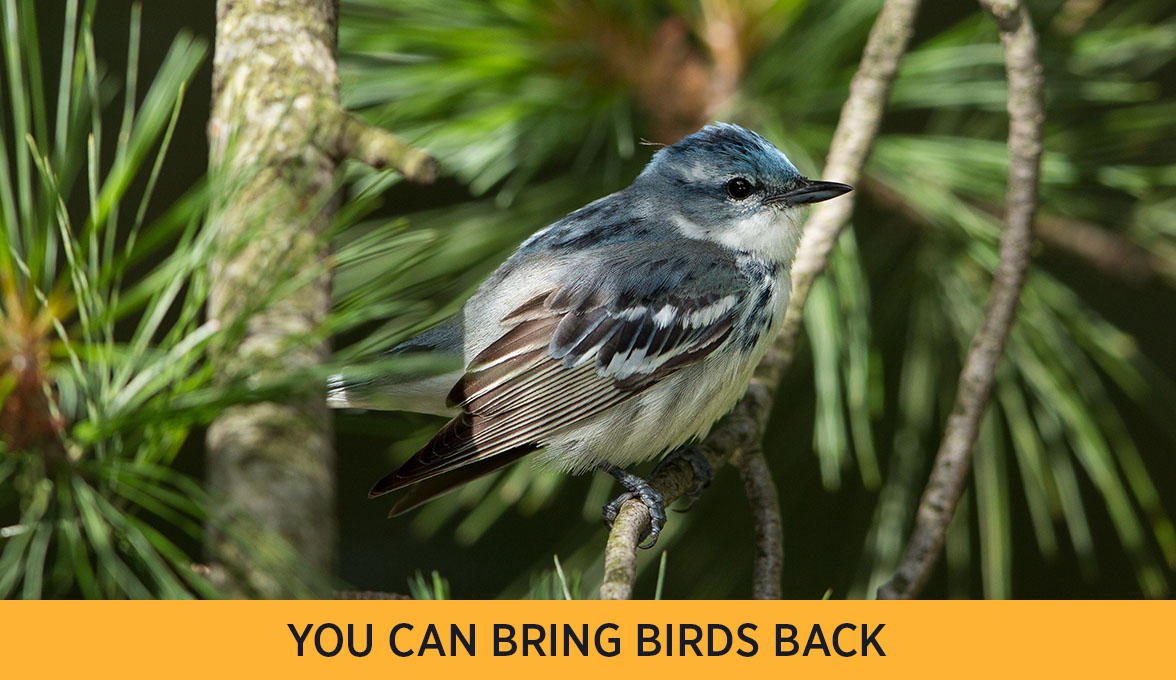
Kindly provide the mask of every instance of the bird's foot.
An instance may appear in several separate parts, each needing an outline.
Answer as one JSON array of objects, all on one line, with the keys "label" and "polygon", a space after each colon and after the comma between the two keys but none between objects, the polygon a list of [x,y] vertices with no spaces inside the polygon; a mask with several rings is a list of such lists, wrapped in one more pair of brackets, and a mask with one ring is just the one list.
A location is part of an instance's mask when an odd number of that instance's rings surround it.
[{"label": "bird's foot", "polygon": [[640,500],[648,509],[650,514],[650,528],[639,540],[649,539],[646,543],[642,543],[638,546],[644,549],[653,548],[667,519],[664,507],[664,500],[661,494],[653,489],[645,479],[608,464],[600,466],[626,488],[626,492],[617,497],[603,507],[602,516],[607,526],[611,529],[622,505],[630,499]]},{"label": "bird's foot", "polygon": [[677,460],[683,460],[691,466],[694,475],[695,485],[686,495],[688,502],[687,506],[677,511],[682,512],[688,512],[697,500],[701,493],[711,482],[715,475],[715,471],[703,453],[695,447],[687,445],[677,448],[658,462],[651,473],[650,478],[656,478],[663,468]]}]

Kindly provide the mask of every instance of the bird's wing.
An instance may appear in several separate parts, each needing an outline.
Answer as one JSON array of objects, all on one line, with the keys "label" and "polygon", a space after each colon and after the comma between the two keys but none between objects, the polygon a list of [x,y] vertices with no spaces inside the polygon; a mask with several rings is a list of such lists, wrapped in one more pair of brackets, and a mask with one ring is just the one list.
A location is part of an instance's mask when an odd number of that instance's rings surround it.
[{"label": "bird's wing", "polygon": [[440,479],[429,487],[444,487],[410,503],[409,508],[452,487],[493,470],[542,445],[551,433],[597,414],[641,392],[682,367],[701,360],[722,344],[732,332],[742,297],[748,290],[748,281],[728,252],[704,242],[689,239],[664,242],[607,246],[583,254],[582,261],[569,262],[567,279],[527,301],[501,321],[507,330],[469,363],[465,373],[449,394],[449,402],[463,410],[403,466],[375,484],[371,497],[442,475],[456,481],[444,485]]}]

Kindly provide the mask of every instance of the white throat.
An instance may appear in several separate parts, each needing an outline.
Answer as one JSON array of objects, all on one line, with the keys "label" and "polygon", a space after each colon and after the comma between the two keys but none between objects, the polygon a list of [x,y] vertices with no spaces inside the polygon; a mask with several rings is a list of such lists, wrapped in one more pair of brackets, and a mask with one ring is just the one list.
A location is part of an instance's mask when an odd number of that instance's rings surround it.
[{"label": "white throat", "polygon": [[748,216],[740,218],[722,230],[709,230],[680,214],[675,214],[673,219],[680,230],[686,237],[713,241],[731,249],[749,252],[765,261],[776,262],[790,269],[800,238],[803,224],[802,210],[795,208],[785,208],[778,210],[760,210]]}]

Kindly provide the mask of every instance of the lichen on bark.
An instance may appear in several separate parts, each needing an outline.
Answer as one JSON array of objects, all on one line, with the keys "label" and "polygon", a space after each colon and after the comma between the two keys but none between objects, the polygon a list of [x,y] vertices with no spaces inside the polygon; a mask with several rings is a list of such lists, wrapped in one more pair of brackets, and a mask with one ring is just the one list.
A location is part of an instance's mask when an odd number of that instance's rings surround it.
[{"label": "lichen on bark", "polygon": [[[212,110],[209,126],[210,166],[217,186],[225,188],[209,226],[217,230],[218,255],[210,273],[209,316],[227,327],[238,327],[241,340],[218,353],[216,370],[221,383],[258,380],[301,371],[322,363],[330,351],[320,332],[329,308],[330,277],[322,235],[334,213],[333,183],[338,159],[312,142],[321,113],[338,104],[338,79],[335,61],[337,14],[336,0],[218,0]],[[334,455],[330,423],[321,390],[313,389],[290,399],[235,406],[222,413],[208,428],[207,447],[210,486],[223,500],[211,524],[210,547],[220,585],[232,594],[272,597],[300,594],[290,583],[325,583],[335,556]],[[255,541],[276,538],[288,543],[293,552]],[[239,550],[243,536],[259,549]],[[282,287],[297,278],[301,285]]]}]

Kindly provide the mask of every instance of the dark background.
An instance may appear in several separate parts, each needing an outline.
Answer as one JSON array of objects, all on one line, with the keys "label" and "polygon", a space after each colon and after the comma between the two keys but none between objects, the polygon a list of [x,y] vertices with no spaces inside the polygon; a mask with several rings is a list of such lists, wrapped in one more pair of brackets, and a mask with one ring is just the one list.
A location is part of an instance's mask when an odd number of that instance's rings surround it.
[{"label": "dark background", "polygon": [[[603,547],[604,528],[584,518],[580,509],[590,481],[584,477],[566,484],[555,502],[528,516],[510,508],[474,546],[462,546],[453,538],[453,521],[429,536],[414,535],[406,518],[386,520],[387,503],[365,499],[370,484],[387,471],[385,451],[394,444],[400,452],[427,437],[441,422],[425,416],[344,413],[337,415],[339,538],[338,575],[348,588],[402,592],[413,571],[436,569],[450,580],[454,597],[491,597],[524,593],[531,574],[550,568],[550,554],[569,555],[587,546]],[[876,497],[849,474],[838,492],[822,489],[816,457],[811,454],[812,399],[784,397],[768,437],[768,454],[780,489],[785,540],[784,597],[819,598],[833,585],[851,580]],[[745,597],[750,591],[750,566],[753,553],[749,514],[736,475],[730,469],[722,471],[691,513],[689,532],[672,544],[664,597]],[[1058,559],[1045,564],[1038,555],[1022,497],[1013,497],[1014,594],[1023,598],[1131,598],[1140,596],[1131,565],[1091,484],[1083,477],[1083,494],[1089,498],[1089,519],[1099,556],[1097,577],[1084,578],[1066,540],[1060,543]],[[1134,337],[1168,375],[1176,375],[1172,314],[1176,303],[1174,292],[1157,285],[1139,288],[1110,283],[1061,258],[1043,257],[1035,265],[1050,268]],[[209,112],[211,57],[190,89],[153,206],[167,206],[204,173],[208,151],[204,128]],[[144,2],[141,82],[148,80],[177,32],[185,29],[212,42],[215,23],[214,2]],[[887,253],[902,252],[918,234],[880,226],[893,218],[860,200],[858,224],[878,223],[881,228],[860,230],[872,288],[903,284],[901,272],[893,271]],[[94,30],[99,54],[115,74],[124,68],[130,2],[103,0]],[[432,188],[394,186],[380,211],[390,216],[471,198],[453,179],[444,179]],[[1169,512],[1176,513],[1170,490],[1176,485],[1176,460],[1147,422],[1129,422],[1154,478],[1165,495]],[[40,2],[37,15],[46,44],[46,71],[57,69],[51,37],[60,33],[61,7],[57,2]],[[956,20],[959,12],[931,2],[922,10],[917,41]],[[178,468],[201,477],[203,431],[195,430],[177,461]],[[793,367],[780,394],[811,395],[811,367],[804,358]],[[947,595],[944,569],[939,569],[925,594],[934,598]],[[652,596],[654,569],[647,570],[637,588],[638,596]],[[887,126],[918,127],[919,119],[891,116]],[[894,439],[881,425],[875,435],[879,443]],[[971,578],[973,594],[978,594],[979,566]],[[1011,488],[1018,488],[1016,467],[1010,464]],[[879,314],[878,324],[894,323]],[[716,559],[727,566],[716,571]]]}]

